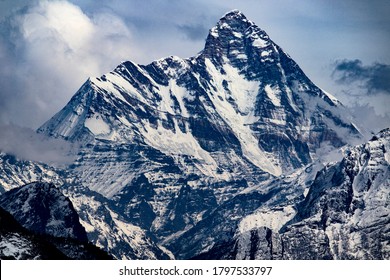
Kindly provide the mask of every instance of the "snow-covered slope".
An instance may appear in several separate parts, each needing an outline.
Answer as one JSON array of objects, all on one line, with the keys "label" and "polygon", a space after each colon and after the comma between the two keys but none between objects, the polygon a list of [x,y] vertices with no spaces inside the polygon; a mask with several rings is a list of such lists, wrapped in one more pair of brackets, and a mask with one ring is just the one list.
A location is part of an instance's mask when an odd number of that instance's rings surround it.
[{"label": "snow-covered slope", "polygon": [[[217,207],[199,223],[189,230],[166,241],[165,246],[169,248],[175,255],[179,259],[188,259],[192,258],[209,259],[222,259],[239,258],[246,259],[245,254],[251,254],[243,249],[240,253],[234,253],[237,240],[240,239],[242,244],[245,240],[245,247],[251,248],[251,243],[250,232],[256,232],[257,229],[266,227],[270,231],[278,232],[282,227],[296,215],[296,207],[305,197],[317,173],[324,166],[320,163],[315,163],[299,169],[285,176],[266,180],[253,187],[249,187],[239,193],[234,197],[226,201]],[[263,229],[262,233],[267,233]]]},{"label": "snow-covered slope", "polygon": [[[341,161],[328,164],[318,171],[318,167],[310,166],[304,173],[300,172],[291,175],[292,180],[287,178],[279,182],[271,182],[266,188],[272,195],[258,195],[256,190],[249,192],[246,198],[238,195],[236,199],[246,199],[246,206],[236,203],[223,207],[205,220],[205,224],[200,223],[189,232],[182,236],[171,245],[171,249],[179,257],[189,258],[242,259],[390,259],[390,160],[389,156],[390,144],[390,129],[385,129],[368,142],[345,151],[345,156]],[[276,198],[285,191],[289,194],[282,199]],[[197,243],[197,236],[202,236],[203,243]],[[233,219],[233,213],[242,213]],[[256,196],[263,199],[252,200]],[[228,218],[228,223],[222,222]],[[195,237],[191,241],[190,236]],[[185,248],[180,248],[185,244]]]},{"label": "snow-covered slope", "polygon": [[[68,210],[77,212],[78,216],[76,224],[80,223],[86,230],[88,241],[110,253],[114,257],[120,259],[168,259],[173,257],[164,247],[159,247],[152,239],[152,235],[145,230],[133,224],[127,220],[117,211],[113,202],[81,185],[79,181],[66,171],[40,163],[18,159],[14,156],[2,153],[1,156],[3,169],[0,173],[0,180],[4,189],[8,191],[0,199],[0,205],[4,204],[6,208],[14,214],[23,225],[31,230],[53,235],[64,234],[73,230],[69,228],[64,228],[65,224],[70,222],[61,204],[65,202],[69,206]],[[26,245],[27,240],[15,238],[11,236],[7,246],[1,249],[6,251],[11,248],[34,248]],[[30,255],[22,254],[23,249],[15,251],[19,255],[14,258],[34,258]],[[23,185],[27,182],[36,181],[38,177],[42,183],[35,183],[19,188],[19,184]],[[40,254],[38,258],[58,258],[49,254]],[[43,182],[51,181],[59,184],[60,188],[56,188],[51,184]],[[75,256],[75,258],[82,257],[81,253]],[[70,201],[75,210],[71,210]]]},{"label": "snow-covered slope", "polygon": [[0,151],[0,194],[11,189],[33,182],[37,181],[50,182],[58,186],[62,185],[67,177],[65,170],[53,167],[43,163],[35,162],[24,160],[19,159],[13,155],[4,153]]},{"label": "snow-covered slope", "polygon": [[64,189],[64,193],[69,197],[80,216],[80,222],[86,230],[88,238],[92,243],[108,252],[117,259],[169,259],[173,258],[168,250],[163,247],[158,246],[151,236],[149,232],[133,224],[121,214],[115,207],[112,202],[98,194],[85,188],[74,186],[70,186]]}]

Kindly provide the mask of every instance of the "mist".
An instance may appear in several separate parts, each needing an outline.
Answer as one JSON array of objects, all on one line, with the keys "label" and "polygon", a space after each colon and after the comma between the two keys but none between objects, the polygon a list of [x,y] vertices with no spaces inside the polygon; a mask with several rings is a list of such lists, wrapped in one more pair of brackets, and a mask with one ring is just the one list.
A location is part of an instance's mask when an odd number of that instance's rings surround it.
[{"label": "mist", "polygon": [[74,161],[78,146],[77,144],[72,144],[61,139],[57,139],[49,138],[44,135],[36,133],[33,129],[27,128],[11,124],[0,124],[0,152],[13,155],[22,160],[26,160],[40,162],[59,167],[70,164]]}]

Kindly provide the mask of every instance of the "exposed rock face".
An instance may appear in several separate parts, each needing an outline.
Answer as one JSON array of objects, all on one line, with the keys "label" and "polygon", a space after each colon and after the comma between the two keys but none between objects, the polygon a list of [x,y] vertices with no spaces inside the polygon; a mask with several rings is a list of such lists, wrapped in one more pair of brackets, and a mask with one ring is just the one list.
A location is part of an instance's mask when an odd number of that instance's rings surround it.
[{"label": "exposed rock face", "polygon": [[312,236],[317,240],[316,236],[323,236],[322,249],[318,249],[319,257],[324,258],[329,257],[339,259],[389,259],[390,241],[390,153],[390,129],[382,131],[365,144],[352,148],[346,152],[344,159],[338,163],[329,165],[319,172],[305,200],[299,204],[297,214],[292,221],[287,224],[282,231],[286,244],[286,252],[291,251],[291,258],[301,252],[303,258],[310,258],[310,253],[298,247],[305,239],[311,243],[307,237]]},{"label": "exposed rock face", "polygon": [[71,238],[85,242],[88,240],[85,230],[79,222],[79,217],[70,200],[61,193],[54,185],[46,183],[40,183],[39,182],[29,184],[19,188],[13,189],[0,196],[0,206],[13,215],[19,223],[29,230],[38,234],[45,234],[57,237]]},{"label": "exposed rock face", "polygon": [[[305,178],[308,194],[302,199],[302,192],[297,188],[289,193],[286,199],[279,201],[278,207],[270,207],[278,195],[274,195],[265,202],[257,201],[259,208],[253,211],[247,212],[239,222],[230,217],[228,210],[233,207],[229,206],[209,217],[208,223],[214,225],[209,228],[199,225],[191,230],[190,234],[182,235],[183,243],[190,242],[187,236],[198,236],[202,233],[203,244],[198,247],[196,240],[186,246],[191,247],[196,246],[198,254],[195,258],[240,259],[389,259],[390,255],[390,187],[390,159],[389,155],[390,141],[390,129],[385,129],[367,143],[357,146],[346,151],[343,159],[339,162],[329,164],[316,173],[314,180],[310,179],[310,175],[296,173],[293,180],[289,178],[284,179],[286,186],[294,188],[294,184]],[[220,221],[224,219],[231,219],[224,225],[230,225],[230,232],[236,231],[224,240],[222,238],[212,239],[219,224],[215,225],[210,221]],[[243,204],[235,203],[236,212],[244,210]],[[272,182],[267,188],[273,189],[276,185],[281,186],[281,182]],[[174,251],[178,250],[178,246],[172,245]],[[280,207],[286,203],[291,206]],[[182,256],[187,259],[187,254]]]},{"label": "exposed rock face", "polygon": [[64,259],[68,258],[63,254],[54,246],[42,238],[35,236],[22,227],[13,217],[13,216],[0,207],[0,221],[1,225],[0,230],[0,259],[58,259],[56,260]]},{"label": "exposed rock face", "polygon": [[[14,189],[1,196],[0,219],[0,259],[49,259],[53,260],[72,259],[112,259],[112,257],[104,251],[89,243],[84,229],[79,222],[78,216],[69,199],[64,196],[52,185],[44,183],[33,183],[18,189]],[[6,208],[8,211],[4,210],[2,207]]]}]

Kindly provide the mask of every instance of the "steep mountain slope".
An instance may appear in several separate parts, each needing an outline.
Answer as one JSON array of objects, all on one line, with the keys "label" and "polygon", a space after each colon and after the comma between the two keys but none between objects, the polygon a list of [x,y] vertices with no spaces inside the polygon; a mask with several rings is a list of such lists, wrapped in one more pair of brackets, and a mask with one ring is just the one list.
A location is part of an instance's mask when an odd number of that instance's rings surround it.
[{"label": "steep mountain slope", "polygon": [[84,229],[79,222],[78,216],[69,199],[62,195],[60,191],[52,185],[45,183],[31,183],[31,184],[11,190],[0,196],[0,220],[1,224],[0,231],[0,257],[3,259],[113,259],[107,253],[89,243]]},{"label": "steep mountain slope", "polygon": [[[321,144],[328,140],[335,148],[345,144],[349,137],[357,136],[358,132],[344,114],[344,109],[339,102],[313,84],[305,75],[296,63],[257,26],[238,11],[232,11],[224,16],[209,33],[204,50],[198,56],[187,59],[170,57],[156,61],[146,66],[137,65],[129,61],[121,64],[114,71],[99,78],[91,78],[79,90],[65,108],[40,128],[39,132],[72,140],[82,140],[97,146],[103,145],[101,153],[112,152],[112,145],[126,144],[126,151],[133,152],[134,159],[125,162],[129,164],[140,159],[138,166],[130,165],[131,173],[145,167],[142,163],[143,152],[152,163],[149,169],[168,160],[174,161],[168,165],[179,168],[180,172],[201,174],[219,180],[229,178],[232,161],[241,168],[258,169],[277,175],[310,162]],[[126,185],[106,184],[94,184],[94,189],[110,197]],[[116,157],[108,163],[113,164],[121,160],[118,155],[103,154],[104,158]],[[80,163],[90,169],[89,158],[85,157]],[[148,158],[160,152],[162,159]],[[103,169],[102,179],[110,175]],[[87,182],[92,179],[84,178]]]},{"label": "steep mountain slope", "polygon": [[[285,241],[285,250],[294,257],[308,258],[310,254],[297,248],[297,244],[302,243],[303,239],[310,243],[310,236],[324,235],[323,248],[319,247],[317,252],[321,258],[324,254],[337,259],[390,259],[390,159],[389,155],[390,147],[390,129],[385,129],[365,144],[348,150],[344,159],[339,163],[329,165],[318,174],[305,200],[299,205],[297,215],[282,231]],[[309,251],[313,245],[308,246]]]},{"label": "steep mountain slope", "polygon": [[18,222],[28,229],[39,234],[45,234],[60,237],[77,239],[84,242],[88,240],[85,230],[81,225],[79,221],[79,217],[70,200],[61,193],[54,185],[46,183],[32,183],[22,187],[13,189],[0,196],[0,206],[13,215]]},{"label": "steep mountain slope", "polygon": [[[107,251],[116,258],[121,259],[167,259],[171,258],[164,249],[156,245],[149,234],[139,227],[132,224],[112,209],[116,209],[112,202],[98,194],[85,188],[75,186],[79,183],[65,177],[61,179],[68,182],[59,189],[49,183],[32,183],[19,188],[14,188],[0,196],[0,205],[13,214],[24,227],[37,234],[46,234],[57,237],[67,238],[66,242],[52,237],[52,243],[61,246],[61,250],[66,249],[65,243],[71,244],[76,241],[68,238],[72,238],[84,243],[88,241]],[[82,252],[78,255],[74,255],[79,245],[75,244],[70,252],[66,253],[67,258],[85,258]],[[5,180],[11,178],[17,178],[18,174],[8,169],[8,173],[2,173],[0,177]],[[33,162],[23,161],[26,167],[33,167],[38,164]],[[31,168],[28,173],[35,177],[34,171],[40,168]],[[48,256],[40,254],[44,258],[51,258],[48,252]],[[90,258],[95,258],[93,253]],[[8,190],[11,186],[6,186]]]},{"label": "steep mountain slope", "polygon": [[132,223],[126,217],[121,210],[116,208],[112,201],[105,198],[101,195],[84,187],[76,186],[64,186],[63,190],[65,194],[72,202],[80,217],[80,222],[86,229],[88,238],[93,244],[105,250],[117,259],[147,259],[151,260],[158,259],[169,259],[173,258],[168,250],[161,246],[158,246],[149,231],[142,228]]},{"label": "steep mountain slope", "polygon": [[[268,206],[275,200],[275,195],[269,196],[264,201],[256,200],[260,207],[246,215],[240,215],[239,222],[231,218],[229,223],[220,221],[229,218],[231,206],[226,207],[210,216],[207,221],[212,227],[202,227],[201,223],[172,244],[172,251],[185,258],[193,257],[203,259],[390,259],[390,164],[390,129],[385,129],[367,143],[347,150],[342,160],[325,166],[316,174],[314,180],[308,180],[306,185],[309,189],[306,196],[299,198],[302,182],[298,183],[298,187],[295,191],[289,190],[291,197],[297,200],[282,199],[273,209]],[[229,224],[229,230],[224,229],[225,238],[214,238],[217,231]],[[197,236],[202,236],[202,244],[197,243]],[[297,181],[293,180],[294,184],[288,187],[293,189]],[[250,193],[251,197],[256,195],[257,190]],[[252,201],[245,198],[248,204]],[[191,252],[188,248],[197,249]],[[243,204],[235,204],[242,208]],[[195,237],[192,241],[189,236]],[[184,244],[186,248],[180,249]],[[275,186],[274,182],[269,186]]]},{"label": "steep mountain slope", "polygon": [[53,167],[43,163],[29,161],[25,160],[21,160],[14,156],[0,151],[0,193],[4,193],[4,192],[17,187],[33,182],[41,180],[41,181],[50,182],[58,186],[64,184],[65,180],[68,176],[66,171],[58,168]]},{"label": "steep mountain slope", "polygon": [[42,238],[35,236],[22,227],[13,217],[13,216],[0,207],[0,225],[1,223],[0,232],[0,259],[56,259],[58,260],[68,258],[63,254],[54,246]]},{"label": "steep mountain slope", "polygon": [[223,203],[216,208],[198,224],[189,230],[166,241],[165,246],[171,250],[178,259],[189,259],[193,258],[208,259],[222,259],[239,258],[248,252],[244,249],[236,256],[234,250],[237,240],[245,241],[245,246],[251,248],[253,241],[249,232],[265,227],[270,231],[279,232],[283,225],[293,218],[296,214],[296,206],[304,199],[306,194],[318,171],[323,167],[321,163],[316,163],[281,177],[268,180],[261,183],[254,187],[250,187],[239,193],[234,197]]}]

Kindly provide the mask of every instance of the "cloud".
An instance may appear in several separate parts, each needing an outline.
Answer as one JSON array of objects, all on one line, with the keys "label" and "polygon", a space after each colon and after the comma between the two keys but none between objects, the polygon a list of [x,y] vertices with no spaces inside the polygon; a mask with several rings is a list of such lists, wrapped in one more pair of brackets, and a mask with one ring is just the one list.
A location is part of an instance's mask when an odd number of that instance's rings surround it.
[{"label": "cloud", "polygon": [[51,165],[58,166],[69,164],[75,160],[74,156],[78,148],[77,144],[71,144],[65,140],[48,138],[44,135],[38,134],[32,129],[9,124],[0,124],[0,152],[4,152],[8,154],[11,154],[23,160],[28,160],[47,163]]},{"label": "cloud", "polygon": [[[360,105],[357,105],[350,109],[356,120],[360,127],[364,129],[363,134],[367,136],[367,139],[371,138],[372,134],[376,134],[381,130],[389,127],[390,121],[390,116],[387,114],[377,114],[377,109],[372,106],[369,102],[367,102]],[[388,104],[390,104],[390,98],[387,99]],[[386,101],[386,99],[381,99],[382,102]]]},{"label": "cloud", "polygon": [[390,94],[390,65],[379,63],[375,63],[371,65],[363,65],[361,60],[356,59],[354,60],[343,60],[335,62],[335,67],[332,75],[338,83],[346,85],[356,83],[367,90],[367,94],[374,95],[379,93],[383,93]]},{"label": "cloud", "polygon": [[208,32],[209,29],[204,26],[205,25],[200,24],[190,25],[191,24],[187,24],[185,25],[179,25],[177,26],[178,30],[182,32],[186,37],[187,38],[194,41],[204,40],[207,36]]},{"label": "cloud", "polygon": [[12,122],[25,126],[37,127],[45,121],[67,103],[71,97],[89,76],[99,76],[111,70],[122,61],[127,59],[132,52],[131,33],[128,27],[120,18],[110,11],[98,12],[87,15],[77,6],[66,1],[41,1],[14,12],[11,16],[4,19],[0,36],[0,82],[2,87],[0,90],[1,106],[0,120],[7,123]]},{"label": "cloud", "polygon": [[35,3],[39,1],[40,0],[16,0],[18,1],[12,0],[0,0],[0,19],[9,15],[10,11],[17,10],[19,10],[24,7],[33,3]]},{"label": "cloud", "polygon": [[351,112],[354,116],[355,123],[361,128],[364,135],[370,137],[372,132],[377,132],[384,128],[388,127],[390,122],[390,112],[388,106],[390,103],[390,65],[379,63],[374,63],[370,65],[364,65],[361,60],[357,59],[353,60],[344,60],[337,61],[333,65],[332,77],[341,87],[341,91],[336,95],[340,98],[344,105],[348,106]]}]

